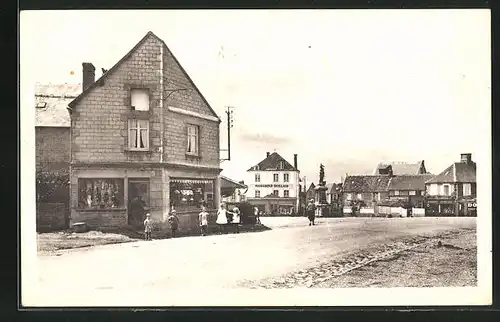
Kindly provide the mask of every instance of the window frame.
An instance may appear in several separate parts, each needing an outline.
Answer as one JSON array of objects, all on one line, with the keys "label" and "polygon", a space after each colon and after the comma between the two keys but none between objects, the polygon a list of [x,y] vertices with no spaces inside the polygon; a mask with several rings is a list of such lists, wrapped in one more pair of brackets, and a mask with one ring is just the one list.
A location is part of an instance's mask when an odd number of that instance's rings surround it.
[{"label": "window frame", "polygon": [[254,182],[259,182],[260,184],[261,180],[260,182],[261,177],[260,179],[260,173],[256,173],[254,178]]},{"label": "window frame", "polygon": [[400,195],[400,191],[398,190],[394,190],[394,196],[399,196]]},{"label": "window frame", "polygon": [[[151,108],[150,107],[151,103],[150,92],[149,88],[132,87],[131,89],[130,87],[130,108],[135,111],[142,112],[149,112]],[[137,108],[133,103],[134,98],[133,100],[134,94],[133,96],[134,91],[146,92],[144,93],[146,94],[148,99],[147,104],[147,109],[137,109]]]},{"label": "window frame", "polygon": [[289,198],[290,197],[289,194],[289,190],[283,190],[283,195],[285,198]]},{"label": "window frame", "polygon": [[[470,183],[464,183],[462,186],[462,195],[465,196],[472,196],[472,184]],[[466,193],[466,187],[468,187],[468,193]]]},{"label": "window frame", "polygon": [[254,192],[255,198],[261,198],[260,190],[257,190],[257,188]]},{"label": "window frame", "polygon": [[283,176],[284,181],[282,181],[288,183],[290,182],[289,179],[289,173],[284,173]]},{"label": "window frame", "polygon": [[273,190],[273,195],[275,196],[279,196],[279,190]]},{"label": "window frame", "polygon": [[[77,178],[77,205],[76,209],[79,211],[90,211],[99,210],[103,211],[118,210],[126,210],[125,189],[126,180],[121,177],[106,178],[101,177],[97,177],[89,178],[85,177],[83,178]],[[82,190],[87,188],[89,182],[91,182],[92,189],[96,189],[96,182],[101,182],[104,181],[108,184],[112,181],[115,186],[118,185],[118,205],[114,207],[103,207],[101,204],[89,207],[86,204],[87,199],[82,199]],[[98,201],[102,203],[104,201]],[[84,194],[87,196],[89,194]]]},{"label": "window frame", "polygon": [[[443,187],[442,192],[444,193],[441,195],[445,196],[449,196],[451,195],[451,191],[450,186],[449,184],[445,184],[441,187]],[[447,189],[447,194],[446,192]]]},{"label": "window frame", "polygon": [[416,190],[409,190],[409,196],[416,196]]},{"label": "window frame", "polygon": [[[128,150],[133,151],[149,151],[150,147],[150,124],[149,120],[136,118],[132,118],[128,119],[128,130],[127,128],[128,136]],[[139,143],[141,132],[141,130],[146,129],[146,135],[145,146],[144,148],[132,146],[132,140],[131,131],[134,130],[135,128],[136,134],[136,140],[137,144]],[[147,127],[143,128],[138,125],[142,122],[145,123]],[[132,129],[132,122],[136,120],[136,127]]]},{"label": "window frame", "polygon": [[[187,139],[186,144],[186,155],[193,156],[200,156],[200,136],[201,126],[197,124],[189,123],[187,123],[186,130],[186,135]],[[196,150],[195,152],[191,151],[189,151],[190,143],[190,138],[194,135],[189,133],[191,128],[195,128],[195,140],[196,140],[195,144]]]},{"label": "window frame", "polygon": [[279,174],[277,173],[273,173],[273,182],[279,182]]}]

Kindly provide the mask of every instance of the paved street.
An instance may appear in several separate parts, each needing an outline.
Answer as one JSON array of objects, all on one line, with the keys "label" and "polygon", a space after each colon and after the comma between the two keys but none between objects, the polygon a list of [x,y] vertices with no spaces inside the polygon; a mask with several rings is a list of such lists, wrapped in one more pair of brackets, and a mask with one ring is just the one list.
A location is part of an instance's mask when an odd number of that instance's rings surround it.
[{"label": "paved street", "polygon": [[[422,238],[440,233],[449,233],[459,229],[475,229],[476,218],[319,218],[317,226],[309,227],[305,218],[262,218],[262,223],[273,230],[255,233],[222,235],[136,242],[62,251],[56,256],[39,255],[37,268],[39,279],[38,291],[45,299],[57,303],[56,295],[67,300],[70,296],[78,296],[77,292],[97,294],[101,292],[108,294],[118,294],[122,291],[131,290],[151,291],[191,289],[229,289],[241,287],[259,287],[259,281],[264,281],[295,272],[297,277],[308,269],[318,268],[345,256],[369,250],[383,244],[387,253],[398,247],[402,249],[411,247],[420,240],[414,238],[408,242],[400,242],[416,236]],[[318,282],[310,279],[301,284],[295,279],[292,284],[311,286]],[[318,279],[328,278],[331,272],[318,270]],[[361,264],[374,258],[368,255],[355,262]],[[348,271],[355,268],[355,263],[347,265]],[[75,291],[68,293],[69,287]]]}]

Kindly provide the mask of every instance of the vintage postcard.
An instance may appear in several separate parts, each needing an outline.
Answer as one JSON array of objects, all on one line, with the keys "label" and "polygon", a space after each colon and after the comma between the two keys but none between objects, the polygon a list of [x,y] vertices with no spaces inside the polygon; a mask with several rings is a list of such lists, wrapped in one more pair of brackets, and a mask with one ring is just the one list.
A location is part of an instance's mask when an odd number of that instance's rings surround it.
[{"label": "vintage postcard", "polygon": [[491,186],[491,59],[490,10],[276,10],[66,11],[23,11],[20,16],[21,140],[21,303],[24,307],[149,306],[371,306],[486,305],[492,303]]}]

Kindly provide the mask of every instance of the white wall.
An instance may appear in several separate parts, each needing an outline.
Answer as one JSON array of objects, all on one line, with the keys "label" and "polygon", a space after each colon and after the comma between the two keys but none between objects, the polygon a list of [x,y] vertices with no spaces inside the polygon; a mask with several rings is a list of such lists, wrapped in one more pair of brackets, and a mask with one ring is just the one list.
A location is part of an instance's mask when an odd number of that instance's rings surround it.
[{"label": "white wall", "polygon": [[[289,190],[289,197],[294,198],[298,197],[299,181],[299,171],[248,171],[244,181],[248,188],[246,195],[247,198],[255,198],[255,190],[259,190],[261,198],[274,192],[274,190],[278,190],[279,196],[282,197],[284,196],[284,190]],[[284,176],[285,172],[289,174],[289,182],[284,182]],[[255,182],[255,174],[260,174],[260,182]],[[278,182],[273,182],[273,174],[278,174]],[[269,187],[259,187],[259,185],[272,185]],[[274,186],[276,185],[282,185],[287,187]]]},{"label": "white wall", "polygon": [[447,185],[449,186],[449,195],[451,195],[454,191],[455,189],[454,184],[449,184],[451,183],[445,184],[436,184],[432,183],[434,184],[429,184],[426,186],[427,194],[433,196],[444,196],[444,186]]}]

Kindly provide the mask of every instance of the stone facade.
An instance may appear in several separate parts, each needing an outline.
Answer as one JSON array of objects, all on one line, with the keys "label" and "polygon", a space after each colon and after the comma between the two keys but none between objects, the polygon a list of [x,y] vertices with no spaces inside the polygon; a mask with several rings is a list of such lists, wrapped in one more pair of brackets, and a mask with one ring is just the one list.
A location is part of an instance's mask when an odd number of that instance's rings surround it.
[{"label": "stone facade", "polygon": [[[90,225],[115,226],[129,224],[130,206],[129,199],[131,194],[128,187],[133,180],[141,180],[147,183],[147,207],[154,220],[160,222],[166,220],[170,207],[171,179],[212,180],[215,186],[214,193],[215,204],[219,202],[219,128],[220,120],[193,83],[163,41],[150,32],[120,61],[71,103],[71,222],[85,221]],[[124,186],[119,195],[123,200],[112,209],[105,207],[98,209],[82,209],[80,196],[82,185],[80,180],[102,179],[107,184],[106,178],[116,180],[116,184]],[[149,134],[147,147],[139,151],[129,148],[129,120],[147,120]],[[149,111],[135,110],[131,107],[131,89],[147,90],[149,101]],[[190,124],[198,126],[198,154],[187,154],[188,133],[187,129]],[[200,210],[178,211],[182,230],[188,230],[192,225],[191,218]],[[173,93],[173,89],[184,89]]]},{"label": "stone facade", "polygon": [[36,169],[43,171],[69,171],[70,157],[70,129],[67,127],[35,127],[36,153]]}]

